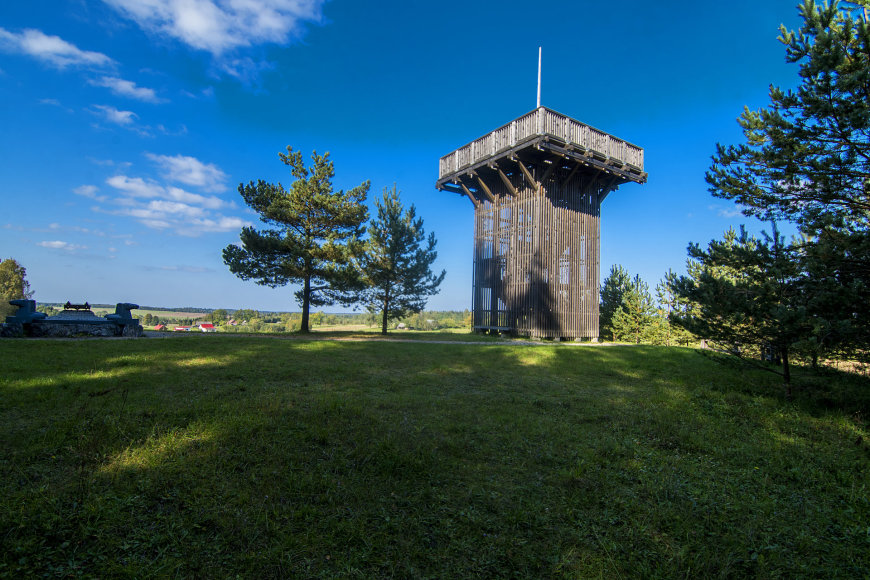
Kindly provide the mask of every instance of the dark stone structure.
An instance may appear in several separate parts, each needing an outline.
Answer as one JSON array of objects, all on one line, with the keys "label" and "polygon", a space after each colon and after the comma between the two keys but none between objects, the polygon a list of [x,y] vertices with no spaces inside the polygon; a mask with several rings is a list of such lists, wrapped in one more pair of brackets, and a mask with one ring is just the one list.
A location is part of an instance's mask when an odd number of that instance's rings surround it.
[{"label": "dark stone structure", "polygon": [[89,309],[66,308],[57,315],[49,317],[44,313],[36,312],[35,300],[11,300],[10,304],[20,307],[15,315],[6,318],[6,323],[0,326],[0,337],[65,337],[94,336],[111,337],[115,336],[132,337],[142,336],[144,330],[137,320],[132,317],[131,311],[138,308],[138,305],[130,303],[117,303],[115,313],[99,318]]}]

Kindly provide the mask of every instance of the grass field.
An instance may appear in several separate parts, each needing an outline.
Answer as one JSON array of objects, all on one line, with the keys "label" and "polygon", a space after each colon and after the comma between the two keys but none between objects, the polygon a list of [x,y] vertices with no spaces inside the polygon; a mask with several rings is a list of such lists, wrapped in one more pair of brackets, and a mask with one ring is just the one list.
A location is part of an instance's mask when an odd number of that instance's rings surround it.
[{"label": "grass field", "polygon": [[[158,316],[162,319],[187,319],[200,320],[209,316],[209,313],[176,311],[142,309],[137,309],[132,311],[133,315],[141,319],[147,314],[152,314],[152,316]],[[104,316],[115,311],[114,307],[109,308],[95,307],[91,310],[98,316]]]},{"label": "grass field", "polygon": [[724,364],[694,350],[660,347],[362,342],[196,335],[161,340],[0,340],[0,570],[2,576],[346,578],[540,578],[718,577],[861,578],[870,576],[870,435],[866,421],[870,391],[866,379],[836,374],[798,374],[795,401],[785,402],[775,375]]}]

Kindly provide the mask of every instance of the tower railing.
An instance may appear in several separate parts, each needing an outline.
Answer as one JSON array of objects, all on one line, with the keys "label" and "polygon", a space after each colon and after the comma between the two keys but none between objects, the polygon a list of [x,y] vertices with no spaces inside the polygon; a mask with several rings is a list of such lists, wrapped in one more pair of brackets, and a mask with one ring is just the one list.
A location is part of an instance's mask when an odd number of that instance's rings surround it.
[{"label": "tower railing", "polygon": [[541,107],[442,157],[439,164],[439,179],[497,155],[533,138],[545,136],[575,147],[595,155],[602,156],[607,161],[629,166],[638,171],[643,171],[644,159],[643,149],[630,143],[544,107]]}]

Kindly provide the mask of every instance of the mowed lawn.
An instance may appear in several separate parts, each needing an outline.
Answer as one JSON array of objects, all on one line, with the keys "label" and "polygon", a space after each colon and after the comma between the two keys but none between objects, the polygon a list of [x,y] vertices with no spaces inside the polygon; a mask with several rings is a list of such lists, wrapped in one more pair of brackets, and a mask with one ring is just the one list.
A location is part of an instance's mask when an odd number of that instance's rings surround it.
[{"label": "mowed lawn", "polygon": [[777,376],[722,363],[694,350],[658,347],[312,341],[261,337],[187,336],[161,339],[52,341],[6,339],[0,348],[0,576],[335,578],[557,578],[702,577],[865,578],[870,576],[870,386],[860,377],[799,373],[795,402],[784,401]]}]

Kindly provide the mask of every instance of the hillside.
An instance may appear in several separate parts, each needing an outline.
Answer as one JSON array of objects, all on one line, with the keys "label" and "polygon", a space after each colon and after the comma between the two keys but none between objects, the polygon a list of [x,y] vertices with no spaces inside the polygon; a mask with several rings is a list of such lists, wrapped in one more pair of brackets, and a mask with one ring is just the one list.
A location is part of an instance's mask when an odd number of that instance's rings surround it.
[{"label": "hillside", "polygon": [[198,335],[164,339],[56,341],[3,340],[0,367],[0,506],[0,577],[35,575],[255,577],[688,577],[733,576],[854,578],[870,576],[868,384],[864,379],[832,373],[798,375],[796,401],[785,403],[775,375],[730,366],[693,350],[657,347],[359,342]]}]

